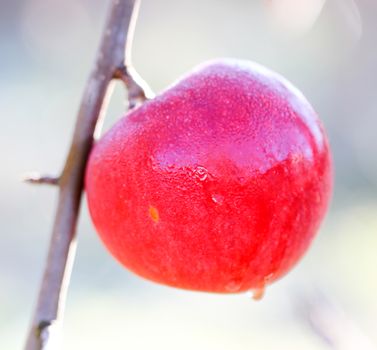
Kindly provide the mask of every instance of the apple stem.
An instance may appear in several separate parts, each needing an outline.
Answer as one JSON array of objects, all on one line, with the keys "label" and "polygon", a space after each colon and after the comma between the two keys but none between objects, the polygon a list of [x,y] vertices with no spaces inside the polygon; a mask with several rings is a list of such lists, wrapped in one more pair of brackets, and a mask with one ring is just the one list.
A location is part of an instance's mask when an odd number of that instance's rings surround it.
[{"label": "apple stem", "polygon": [[[129,103],[131,107],[152,96],[151,91],[133,69],[131,63],[131,44],[140,0],[112,0],[109,14],[93,70],[89,77],[82,99],[71,144],[62,173],[58,178],[47,176],[34,175],[25,179],[29,182],[40,184],[47,183],[57,185],[59,189],[58,203],[55,217],[47,260],[35,310],[25,347],[25,350],[38,350],[50,348],[51,344],[57,339],[56,334],[53,330],[58,329],[61,321],[75,253],[76,241],[76,229],[83,188],[84,176],[87,160],[95,137],[100,130],[105,109],[111,93],[110,82],[116,78],[122,79],[126,83],[129,93]],[[123,73],[119,76],[120,69]]]},{"label": "apple stem", "polygon": [[122,81],[126,87],[128,91],[128,95],[129,109],[133,108],[146,100],[154,98],[154,94],[150,88],[144,80],[143,80],[132,66],[123,65],[116,70],[114,74],[114,78]]}]

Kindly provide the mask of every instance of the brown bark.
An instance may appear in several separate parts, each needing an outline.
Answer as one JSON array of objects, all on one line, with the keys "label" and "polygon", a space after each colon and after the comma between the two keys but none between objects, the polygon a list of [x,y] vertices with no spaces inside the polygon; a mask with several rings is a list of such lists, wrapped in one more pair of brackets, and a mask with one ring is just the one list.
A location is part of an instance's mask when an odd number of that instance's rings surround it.
[{"label": "brown bark", "polygon": [[65,299],[75,253],[76,239],[76,228],[83,188],[84,174],[89,153],[93,143],[95,129],[99,127],[100,121],[106,107],[106,102],[110,94],[109,85],[113,79],[120,79],[125,82],[129,92],[129,105],[133,106],[151,95],[150,91],[146,85],[131,67],[130,52],[133,33],[138,8],[139,0],[111,0],[110,10],[95,64],[84,91],[69,152],[61,176],[57,178],[45,176],[33,176],[25,180],[34,183],[45,183],[59,186],[59,192],[58,203],[47,260],[34,315],[24,350],[46,349],[55,338],[53,330],[61,323]]}]

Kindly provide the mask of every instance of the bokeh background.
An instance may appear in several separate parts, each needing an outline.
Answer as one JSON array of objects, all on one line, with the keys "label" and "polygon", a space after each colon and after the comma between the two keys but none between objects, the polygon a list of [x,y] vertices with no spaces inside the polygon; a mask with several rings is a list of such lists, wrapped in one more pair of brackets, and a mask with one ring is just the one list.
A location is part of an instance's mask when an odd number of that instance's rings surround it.
[{"label": "bokeh background", "polygon": [[[62,349],[260,349],[307,349],[377,349],[377,62],[377,2],[373,0],[201,0],[143,0],[134,42],[133,59],[136,68],[158,93],[190,68],[207,59],[224,56],[255,60],[281,73],[301,89],[317,110],[328,132],[332,147],[335,166],[335,192],[330,210],[318,236],[305,258],[288,276],[268,288],[262,301],[254,302],[249,295],[222,296],[176,290],[145,281],[124,270],[105,250],[95,233],[84,202],[78,230],[79,244],[66,309]],[[0,191],[0,349],[21,349],[39,286],[55,209],[57,194],[54,188],[25,185],[19,179],[30,169],[58,175],[64,161],[84,85],[92,65],[110,0],[0,0],[0,146],[1,152]],[[116,86],[107,116],[105,130],[125,112],[125,94],[122,86]]]}]

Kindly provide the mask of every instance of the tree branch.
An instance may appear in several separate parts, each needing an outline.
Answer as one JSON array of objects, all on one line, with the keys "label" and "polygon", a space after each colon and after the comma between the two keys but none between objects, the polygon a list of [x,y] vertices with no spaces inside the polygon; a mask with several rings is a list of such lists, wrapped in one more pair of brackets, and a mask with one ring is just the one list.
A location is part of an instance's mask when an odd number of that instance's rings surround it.
[{"label": "tree branch", "polygon": [[[76,227],[83,188],[83,182],[87,159],[93,143],[94,133],[98,132],[110,92],[109,85],[113,78],[117,76],[119,70],[126,66],[128,72],[132,71],[130,51],[139,2],[139,0],[112,0],[109,14],[94,68],[88,80],[83,96],[77,119],[72,141],[64,168],[57,184],[59,188],[59,198],[46,265],[35,311],[25,348],[25,350],[37,350],[46,349],[54,338],[52,330],[61,321],[68,284],[75,252],[76,240]],[[149,88],[145,88],[146,84],[139,85],[140,81],[132,77],[128,82],[130,105],[135,106],[135,97],[139,103],[149,96]],[[35,183],[53,183],[52,179],[48,177],[40,177],[28,180]]]}]

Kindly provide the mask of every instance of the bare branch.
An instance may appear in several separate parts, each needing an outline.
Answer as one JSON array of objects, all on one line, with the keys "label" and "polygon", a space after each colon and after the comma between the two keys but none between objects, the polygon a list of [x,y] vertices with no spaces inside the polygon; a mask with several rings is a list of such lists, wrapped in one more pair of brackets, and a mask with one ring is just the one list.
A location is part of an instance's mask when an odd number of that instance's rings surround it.
[{"label": "bare branch", "polygon": [[[88,156],[93,143],[94,133],[98,131],[98,126],[106,106],[106,102],[110,94],[109,85],[119,68],[124,66],[131,67],[130,52],[133,32],[139,0],[112,0],[109,14],[94,68],[88,80],[83,96],[77,119],[72,141],[63,171],[59,181],[59,198],[47,260],[36,307],[26,345],[24,350],[37,350],[46,349],[54,337],[51,329],[59,325],[63,311],[66,294],[75,253],[76,239],[76,227],[82,194],[84,174]],[[131,101],[137,96],[148,96],[148,92],[144,92],[140,80],[131,75],[133,79],[129,86],[134,90],[130,95]],[[50,177],[40,177],[30,181],[38,183],[55,182]]]}]

